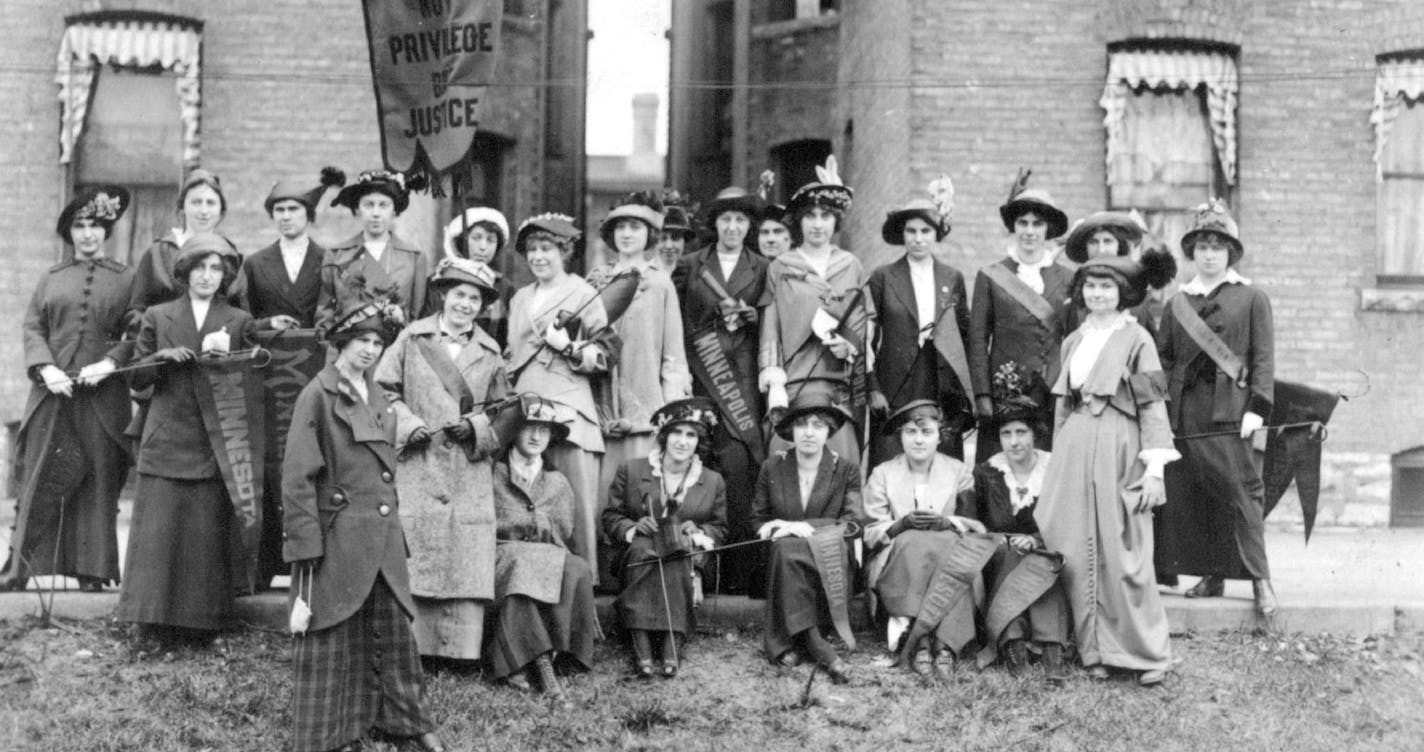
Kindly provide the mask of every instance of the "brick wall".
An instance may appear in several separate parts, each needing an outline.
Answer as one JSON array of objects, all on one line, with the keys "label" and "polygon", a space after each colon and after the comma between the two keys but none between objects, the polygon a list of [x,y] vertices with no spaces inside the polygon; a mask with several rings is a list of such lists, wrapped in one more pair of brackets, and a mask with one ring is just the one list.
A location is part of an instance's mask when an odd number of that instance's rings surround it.
[{"label": "brick wall", "polygon": [[[276,237],[261,204],[273,181],[287,176],[310,176],[314,183],[323,164],[342,166],[350,177],[381,162],[361,5],[353,0],[305,0],[301,3],[234,0],[218,3],[195,0],[67,0],[52,2],[26,1],[7,8],[6,24],[0,30],[0,95],[9,105],[1,115],[0,165],[12,179],[12,190],[0,194],[0,235],[10,240],[0,246],[7,273],[0,277],[0,318],[19,324],[38,276],[56,260],[61,247],[52,229],[63,200],[64,171],[57,161],[58,108],[53,68],[66,14],[132,9],[169,13],[203,20],[202,166],[221,176],[229,208],[220,230],[249,253]],[[513,223],[544,208],[544,91],[534,83],[559,72],[546,70],[544,21],[538,11],[530,18],[506,17],[502,33],[508,56],[500,62],[499,79],[512,85],[488,88],[481,114],[481,128],[514,142],[505,159],[505,211]],[[0,362],[12,364],[0,370],[0,420],[18,420],[26,391],[18,325],[0,331]],[[398,231],[435,253],[447,211],[418,195],[398,223]],[[346,209],[321,208],[312,235],[327,241],[345,238],[359,229]],[[565,154],[582,154],[582,128],[562,128],[552,141]],[[569,167],[555,170],[568,204],[546,208],[573,211],[579,209]],[[582,34],[557,35],[561,46],[582,49]],[[581,56],[564,50],[553,58],[558,65],[581,64]],[[582,3],[561,3],[563,11],[580,17]],[[577,97],[568,97],[565,107],[578,106]]]}]

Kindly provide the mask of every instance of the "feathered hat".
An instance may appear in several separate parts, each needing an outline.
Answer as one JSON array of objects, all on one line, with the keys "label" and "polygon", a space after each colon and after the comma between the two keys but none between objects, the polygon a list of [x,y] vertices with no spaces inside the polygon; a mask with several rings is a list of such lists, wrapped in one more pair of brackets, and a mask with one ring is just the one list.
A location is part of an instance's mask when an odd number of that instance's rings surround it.
[{"label": "feathered hat", "polygon": [[786,213],[790,216],[795,217],[812,207],[819,206],[843,214],[849,209],[853,196],[853,189],[844,185],[838,171],[838,163],[833,154],[827,157],[825,165],[816,167],[817,180],[802,186],[793,195],[788,203]]},{"label": "feathered hat", "polygon": [[1180,246],[1188,259],[1194,258],[1194,242],[1198,235],[1208,232],[1213,232],[1226,238],[1230,247],[1228,265],[1233,266],[1238,263],[1244,254],[1244,248],[1240,239],[1238,225],[1221,199],[1217,198],[1196,208],[1191,227],[1182,237]]},{"label": "feathered hat", "polygon": [[1018,217],[1029,212],[1033,212],[1045,220],[1049,227],[1046,236],[1049,240],[1060,236],[1066,231],[1068,223],[1066,214],[1061,210],[1048,192],[1037,189],[1028,189],[1027,182],[1032,173],[1031,169],[1021,167],[1010,190],[1008,199],[999,209],[1001,218],[1006,228],[1011,232]]},{"label": "feathered hat", "polygon": [[314,187],[304,179],[290,178],[274,183],[264,202],[264,209],[270,216],[276,203],[286,200],[296,201],[306,207],[309,217],[314,217],[316,209],[323,194],[330,187],[342,187],[346,181],[345,172],[333,166],[326,166],[321,169],[318,185]]},{"label": "feathered hat", "polygon": [[424,176],[419,174],[409,177],[405,174],[384,169],[362,171],[356,181],[342,188],[330,204],[334,206],[344,206],[354,213],[357,211],[361,197],[371,193],[380,193],[392,199],[396,214],[402,213],[409,207],[409,192],[424,190],[429,186]]},{"label": "feathered hat", "polygon": [[403,314],[399,304],[399,294],[394,284],[387,286],[369,286],[364,276],[359,274],[349,274],[344,277],[341,284],[346,288],[337,297],[340,302],[340,308],[335,322],[326,334],[327,341],[339,345],[366,331],[372,331],[378,334],[386,345],[390,344],[398,333]]},{"label": "feathered hat", "polygon": [[942,240],[951,230],[951,217],[953,209],[954,187],[950,177],[943,174],[927,186],[929,197],[912,199],[900,208],[887,213],[886,219],[882,226],[882,239],[889,245],[904,245],[904,226],[909,219],[919,218],[935,229],[936,241]]},{"label": "feathered hat", "polygon": [[1120,291],[1120,307],[1125,309],[1140,305],[1146,298],[1148,289],[1161,289],[1173,280],[1177,271],[1175,259],[1169,251],[1147,250],[1137,260],[1128,256],[1110,256],[1087,259],[1076,271],[1074,289],[1080,297],[1083,280],[1089,276],[1111,277],[1118,282]]},{"label": "feathered hat", "polygon": [[102,185],[88,188],[77,194],[62,210],[57,221],[56,231],[65,242],[71,242],[70,231],[72,225],[76,220],[85,219],[92,220],[104,228],[106,238],[111,233],[113,225],[123,216],[130,202],[130,194],[127,189],[116,185]]}]

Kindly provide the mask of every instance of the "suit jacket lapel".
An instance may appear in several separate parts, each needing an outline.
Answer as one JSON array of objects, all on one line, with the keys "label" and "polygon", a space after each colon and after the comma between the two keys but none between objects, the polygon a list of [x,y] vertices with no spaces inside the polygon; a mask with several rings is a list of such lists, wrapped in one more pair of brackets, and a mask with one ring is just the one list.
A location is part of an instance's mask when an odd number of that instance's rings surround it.
[{"label": "suit jacket lapel", "polygon": [[836,459],[832,451],[827,448],[823,452],[821,460],[806,507],[804,517],[807,519],[832,516],[825,513],[831,501],[831,489]]},{"label": "suit jacket lapel", "polygon": [[909,313],[911,320],[917,321],[918,313],[917,300],[910,274],[908,260],[902,256],[899,260],[893,263],[887,275],[888,286],[892,294]]},{"label": "suit jacket lapel", "polygon": [[[749,251],[743,250],[734,267],[730,279],[725,280],[725,285],[732,298],[742,300],[749,304],[756,304],[755,300],[747,300],[744,294],[746,290],[755,280],[754,267],[755,263]],[[719,268],[716,273],[720,274],[720,262],[713,265]],[[713,252],[715,262],[715,248]]]},{"label": "suit jacket lapel", "polygon": [[[191,301],[186,295],[178,299],[177,311],[173,319],[173,344],[191,347],[195,349],[200,345],[201,341]],[[212,311],[210,307],[208,321],[212,319]]]}]

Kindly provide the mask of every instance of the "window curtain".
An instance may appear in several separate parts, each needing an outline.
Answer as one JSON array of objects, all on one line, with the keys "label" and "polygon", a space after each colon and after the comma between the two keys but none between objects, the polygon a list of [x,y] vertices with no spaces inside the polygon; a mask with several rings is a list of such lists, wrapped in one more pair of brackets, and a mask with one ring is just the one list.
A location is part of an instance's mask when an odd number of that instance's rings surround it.
[{"label": "window curtain", "polygon": [[1190,209],[1208,200],[1211,195],[1215,168],[1212,137],[1200,93],[1190,90],[1170,90],[1159,92],[1144,90],[1130,93],[1123,106],[1124,117],[1120,127],[1121,137],[1108,164],[1107,180],[1111,205],[1116,208],[1137,208],[1144,211],[1164,209]]},{"label": "window curtain", "polygon": [[1392,130],[1402,108],[1411,104],[1419,104],[1424,97],[1424,56],[1415,58],[1390,60],[1380,63],[1377,74],[1373,106],[1370,118],[1375,130],[1376,142],[1374,157],[1377,169],[1377,181],[1382,181],[1385,168],[1385,150]]},{"label": "window curtain", "polygon": [[58,54],[56,79],[61,107],[60,163],[69,164],[83,131],[97,66],[108,65],[140,67],[158,66],[175,74],[183,131],[183,161],[185,172],[198,166],[200,150],[199,130],[201,106],[200,73],[201,38],[197,30],[185,24],[170,22],[114,20],[70,24],[62,38]]},{"label": "window curtain", "polygon": [[[1107,132],[1107,163],[1110,187],[1114,179],[1132,174],[1132,168],[1115,165],[1125,151],[1131,151],[1129,117],[1135,93],[1150,91],[1159,95],[1174,92],[1182,94],[1204,89],[1209,129],[1225,183],[1230,186],[1237,183],[1236,111],[1239,88],[1239,76],[1234,58],[1226,53],[1183,50],[1124,50],[1110,53],[1108,74],[1099,104],[1105,110],[1104,125]],[[1190,107],[1184,101],[1175,107]]]},{"label": "window curtain", "polygon": [[1379,168],[1383,179],[1378,183],[1377,214],[1379,231],[1380,275],[1400,278],[1411,283],[1424,281],[1424,101],[1416,101],[1412,104],[1398,103],[1391,118],[1392,135],[1378,155]]}]

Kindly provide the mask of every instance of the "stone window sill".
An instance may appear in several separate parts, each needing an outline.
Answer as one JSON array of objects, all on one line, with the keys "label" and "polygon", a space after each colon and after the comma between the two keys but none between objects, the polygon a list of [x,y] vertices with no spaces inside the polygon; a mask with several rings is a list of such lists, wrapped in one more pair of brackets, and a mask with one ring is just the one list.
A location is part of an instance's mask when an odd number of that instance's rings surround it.
[{"label": "stone window sill", "polygon": [[1361,288],[1360,310],[1370,312],[1393,313],[1424,313],[1424,286],[1408,286],[1404,287],[1395,287]]}]

